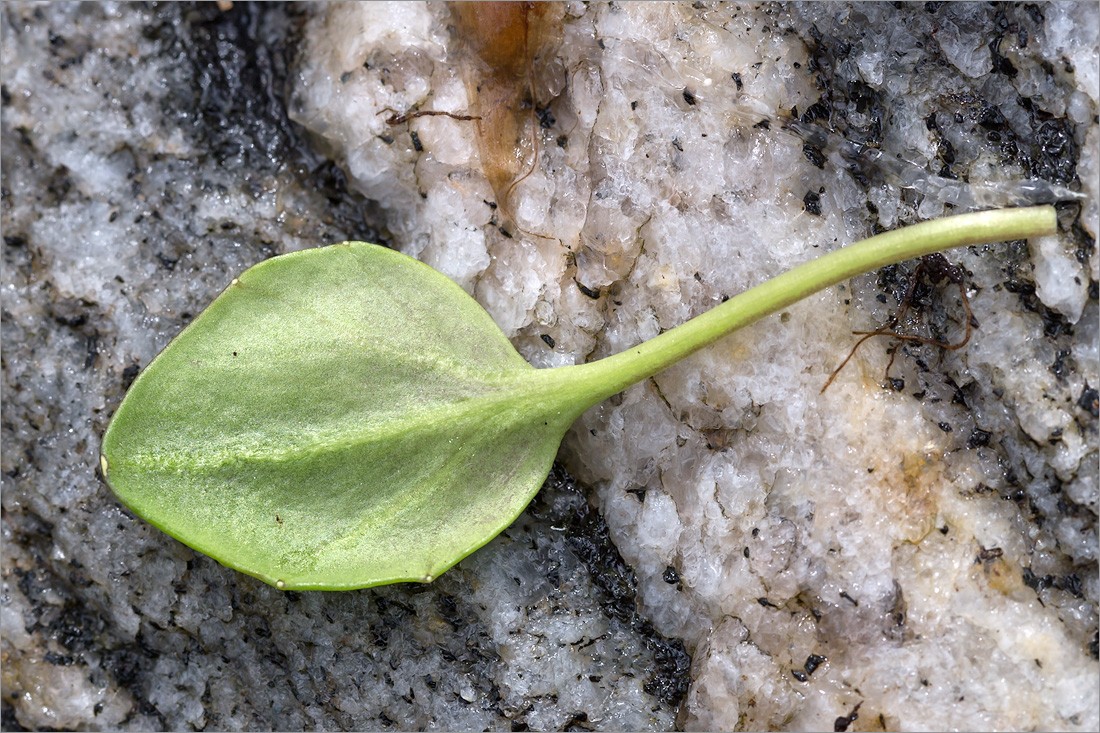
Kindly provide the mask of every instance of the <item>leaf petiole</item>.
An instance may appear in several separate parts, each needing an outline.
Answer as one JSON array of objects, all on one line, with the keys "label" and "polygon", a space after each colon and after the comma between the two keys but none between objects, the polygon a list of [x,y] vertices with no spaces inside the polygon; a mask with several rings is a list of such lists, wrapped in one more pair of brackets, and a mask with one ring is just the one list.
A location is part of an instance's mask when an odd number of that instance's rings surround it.
[{"label": "leaf petiole", "polygon": [[566,368],[576,370],[572,377],[593,384],[595,403],[665,369],[733,332],[826,288],[856,276],[896,263],[949,249],[977,244],[1022,239],[1056,233],[1056,212],[1050,205],[1024,208],[986,211],[959,215],[926,222],[877,235],[811,260],[775,277],[652,339],[620,353],[591,363]]}]

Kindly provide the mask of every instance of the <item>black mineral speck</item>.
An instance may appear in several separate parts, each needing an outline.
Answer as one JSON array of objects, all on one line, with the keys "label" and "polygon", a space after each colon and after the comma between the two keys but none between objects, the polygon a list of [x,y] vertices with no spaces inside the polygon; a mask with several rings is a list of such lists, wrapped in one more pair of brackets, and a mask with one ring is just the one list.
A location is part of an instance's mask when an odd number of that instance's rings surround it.
[{"label": "black mineral speck", "polygon": [[976,428],[975,428],[971,433],[967,441],[967,447],[972,449],[975,448],[988,445],[991,438],[991,432]]},{"label": "black mineral speck", "polygon": [[128,389],[140,372],[141,368],[137,363],[133,363],[123,369],[122,376],[122,381],[123,389]]},{"label": "black mineral speck", "polygon": [[536,107],[536,113],[541,129],[551,129],[556,123],[556,118],[548,107]]},{"label": "black mineral speck", "polygon": [[680,576],[676,569],[671,566],[667,566],[661,578],[668,584],[677,584],[680,580]]},{"label": "black mineral speck", "polygon": [[1000,48],[1004,35],[999,35],[988,43],[991,55],[993,69],[994,73],[1000,73],[1011,78],[1017,77],[1018,71],[1009,59],[1001,55]]},{"label": "black mineral speck", "polygon": [[1072,363],[1067,363],[1071,356],[1071,351],[1067,349],[1059,349],[1056,353],[1054,361],[1050,367],[1051,372],[1060,380],[1064,380],[1067,374],[1073,371]]},{"label": "black mineral speck", "polygon": [[811,164],[820,169],[824,169],[826,158],[819,148],[807,142],[803,144],[803,153],[806,158]]},{"label": "black mineral speck", "polygon": [[453,629],[457,630],[463,627],[465,623],[458,609],[458,601],[452,596],[443,594],[439,596],[437,605],[441,616]]},{"label": "black mineral speck", "polygon": [[857,704],[847,716],[838,717],[834,722],[834,733],[841,733],[846,730],[851,723],[858,719],[858,712],[863,702]]},{"label": "black mineral speck", "polygon": [[823,102],[819,101],[807,108],[800,117],[800,121],[807,124],[815,122],[819,120],[828,120],[830,113],[828,105]]},{"label": "black mineral speck", "polygon": [[822,214],[819,194],[813,191],[808,191],[804,197],[803,201],[805,211],[811,215],[820,216]]},{"label": "black mineral speck", "polygon": [[597,299],[601,296],[598,291],[590,289],[578,281],[575,281],[577,285],[579,290],[586,296],[592,299]]},{"label": "black mineral speck", "polygon": [[42,659],[48,664],[56,666],[72,666],[76,661],[76,657],[69,655],[61,655],[51,652],[47,652]]},{"label": "black mineral speck", "polygon": [[1034,172],[1037,177],[1068,183],[1076,177],[1077,153],[1071,127],[1065,119],[1045,121],[1039,128],[1036,134],[1036,141],[1039,146],[1039,154],[1034,166]]},{"label": "black mineral speck", "polygon": [[683,97],[686,103],[690,106],[696,105],[696,99],[694,95],[690,90],[685,88],[683,91]]},{"label": "black mineral speck", "polygon": [[552,336],[548,334],[541,334],[541,339],[551,348],[555,347],[556,343]]},{"label": "black mineral speck", "polygon": [[812,675],[817,668],[827,661],[827,658],[823,656],[815,654],[812,654],[807,657],[804,668],[807,675]]},{"label": "black mineral speck", "polygon": [[1100,413],[1100,394],[1097,389],[1091,388],[1087,383],[1077,403],[1077,404],[1094,418],[1098,417]]},{"label": "black mineral speck", "polygon": [[982,547],[975,560],[976,563],[988,563],[1003,556],[1003,548],[987,548]]}]

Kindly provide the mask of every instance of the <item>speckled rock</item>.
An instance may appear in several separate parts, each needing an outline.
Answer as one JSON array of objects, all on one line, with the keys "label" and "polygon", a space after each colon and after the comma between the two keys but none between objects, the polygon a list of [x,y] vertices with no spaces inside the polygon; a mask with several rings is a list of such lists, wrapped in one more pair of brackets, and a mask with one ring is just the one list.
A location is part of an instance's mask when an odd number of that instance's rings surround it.
[{"label": "speckled rock", "polygon": [[[1098,728],[1097,519],[1098,251],[1097,7],[1094,3],[857,5],[565,4],[559,42],[534,77],[535,132],[521,142],[536,164],[502,213],[483,170],[474,122],[433,115],[391,126],[384,107],[465,113],[474,100],[446,8],[434,5],[233,6],[5,3],[0,19],[3,268],[2,553],[0,604],[3,727],[82,729],[282,728],[424,729]],[[817,392],[862,331],[887,325],[909,288],[915,262],[858,279],[768,319],[587,413],[568,438],[562,458],[594,496],[559,470],[514,527],[433,583],[342,593],[282,593],[194,553],[125,512],[96,477],[98,438],[130,379],[240,270],[271,255],[349,238],[381,241],[423,258],[473,292],[535,365],[572,363],[625,349],[806,258],[877,231],[970,207],[1013,204],[1062,196],[1058,237],[957,251],[977,329],[964,350],[871,339],[823,396]],[[936,339],[960,338],[959,290],[922,279],[901,329]]]},{"label": "speckled rock", "polygon": [[2,53],[3,256],[2,563],[0,613],[3,729],[509,729],[544,728],[669,729],[686,690],[690,660],[681,642],[664,637],[635,609],[636,578],[610,542],[606,525],[570,477],[559,471],[533,506],[502,536],[437,582],[344,593],[283,593],[194,553],[123,510],[97,475],[99,435],[135,374],[242,269],[278,253],[349,239],[387,241],[371,203],[347,190],[341,169],[314,153],[285,113],[286,78],[307,8],[239,3],[224,13],[213,4],[6,4],[0,10]]},{"label": "speckled rock", "polygon": [[[565,465],[595,489],[614,542],[639,578],[639,608],[661,633],[682,639],[693,654],[692,685],[676,722],[687,729],[1042,728],[1089,730],[1100,725],[1097,652],[1097,279],[1098,6],[1088,3],[1010,5],[833,3],[791,5],[568,3],[562,9],[557,45],[532,62],[527,99],[531,122],[519,139],[526,175],[503,195],[487,173],[497,162],[472,116],[487,114],[449,10],[441,5],[331,5],[311,21],[289,99],[292,117],[324,138],[355,188],[374,201],[395,245],[442,270],[478,298],[528,359],[540,367],[581,362],[630,347],[803,260],[881,230],[968,209],[1058,200],[1058,236],[961,250],[948,255],[957,271],[909,262],[850,282],[771,317],[587,412],[565,440]],[[966,330],[965,294],[975,328],[964,349],[878,337],[865,342],[825,394],[821,387],[856,342],[851,332],[888,328],[905,300],[899,330],[943,343],[960,343]],[[446,113],[394,120],[392,111]]]}]

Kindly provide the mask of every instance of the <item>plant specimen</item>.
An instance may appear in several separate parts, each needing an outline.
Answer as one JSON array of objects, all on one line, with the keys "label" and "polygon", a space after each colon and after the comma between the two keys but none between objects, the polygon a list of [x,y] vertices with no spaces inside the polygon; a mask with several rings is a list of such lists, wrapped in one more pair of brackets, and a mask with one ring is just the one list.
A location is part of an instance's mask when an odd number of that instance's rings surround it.
[{"label": "plant specimen", "polygon": [[427,266],[400,253],[366,243],[346,243],[279,256],[248,269],[154,359],[132,385],[103,438],[102,472],[119,498],[136,513],[179,540],[229,566],[284,589],[350,589],[402,581],[430,581],[503,530],[522,511],[546,477],[565,433],[584,410],[749,324],[826,287],[879,267],[954,247],[1052,234],[1056,226],[1054,208],[1044,206],[964,214],[881,234],[800,265],[643,344],[596,362],[548,369],[533,369],[515,350],[486,312],[458,286]]}]

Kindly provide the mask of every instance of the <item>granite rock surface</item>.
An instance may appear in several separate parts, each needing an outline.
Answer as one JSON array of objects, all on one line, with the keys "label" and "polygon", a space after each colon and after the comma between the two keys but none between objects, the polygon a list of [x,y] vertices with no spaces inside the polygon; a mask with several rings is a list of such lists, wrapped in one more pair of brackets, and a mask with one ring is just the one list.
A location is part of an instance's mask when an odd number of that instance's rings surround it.
[{"label": "granite rock surface", "polygon": [[[390,124],[394,111],[423,110],[470,116],[478,105],[477,77],[448,8],[436,4],[253,5],[5,4],[2,9],[3,291],[3,566],[0,591],[4,729],[298,728],[415,729],[1097,728],[1097,405],[1098,53],[1096,4],[772,5],[562,4],[518,99],[530,109],[517,141],[526,177],[501,196],[486,173],[493,161],[475,121],[432,114]],[[917,276],[903,330],[941,341],[960,338],[960,293],[906,264],[850,282],[766,320],[586,413],[566,440],[561,468],[513,527],[435,582],[342,593],[282,593],[196,554],[124,511],[96,475],[98,437],[136,372],[241,269],[275,254],[352,238],[383,242],[423,259],[473,293],[534,365],[572,364],[625,349],[804,259],[878,231],[956,211],[1060,198],[1059,236],[954,252],[977,327],[965,349],[871,339],[823,395],[818,391],[862,331],[888,324]]]},{"label": "granite rock surface", "polygon": [[[443,5],[330,6],[312,20],[291,96],[291,116],[325,139],[357,190],[376,202],[396,246],[448,274],[479,299],[529,360],[541,366],[577,363],[625,350],[806,259],[881,230],[970,209],[1058,201],[1058,236],[952,252],[947,262],[905,263],[812,297],[727,339],[587,412],[567,437],[562,455],[569,470],[593,487],[615,543],[638,576],[640,609],[662,633],[682,639],[693,655],[692,683],[676,723],[700,729],[955,728],[1094,728],[1097,724],[1097,341],[1097,9],[1096,5],[567,3],[547,18],[530,19],[530,64],[514,90],[476,62],[480,41]],[[976,327],[964,349],[876,336],[862,345],[826,393],[820,390],[863,332],[883,328],[897,328],[946,345],[963,341],[968,319]],[[501,159],[494,137],[502,98],[527,116],[514,133],[522,166]]]},{"label": "granite rock surface", "polygon": [[213,4],[9,4],[2,7],[3,291],[3,562],[0,609],[4,729],[352,729],[668,729],[686,689],[690,659],[681,642],[663,637],[636,609],[634,576],[609,539],[606,525],[571,478],[557,471],[540,497],[506,533],[437,582],[340,593],[283,593],[195,553],[126,512],[97,475],[99,435],[138,371],[243,268],[276,254],[350,239],[385,241],[364,198],[349,192],[341,169],[317,154],[285,112],[286,81],[308,8],[240,3],[224,13]]}]

